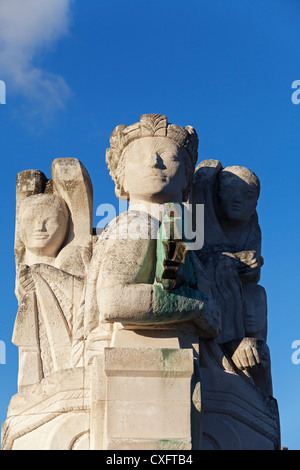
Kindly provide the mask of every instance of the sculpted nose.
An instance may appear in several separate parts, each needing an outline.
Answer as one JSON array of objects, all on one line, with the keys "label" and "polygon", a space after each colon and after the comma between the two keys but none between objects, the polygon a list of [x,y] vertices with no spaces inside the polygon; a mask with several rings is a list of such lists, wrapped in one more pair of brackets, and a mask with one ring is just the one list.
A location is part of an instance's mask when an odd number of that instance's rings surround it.
[{"label": "sculpted nose", "polygon": [[162,160],[160,156],[157,152],[152,152],[149,156],[149,163],[150,167],[155,168],[161,168],[162,166]]},{"label": "sculpted nose", "polygon": [[240,195],[236,194],[233,194],[233,201],[234,203],[241,204],[241,199]]},{"label": "sculpted nose", "polygon": [[46,226],[45,221],[40,221],[36,220],[35,224],[35,228],[34,226],[36,232],[45,232],[46,230]]}]

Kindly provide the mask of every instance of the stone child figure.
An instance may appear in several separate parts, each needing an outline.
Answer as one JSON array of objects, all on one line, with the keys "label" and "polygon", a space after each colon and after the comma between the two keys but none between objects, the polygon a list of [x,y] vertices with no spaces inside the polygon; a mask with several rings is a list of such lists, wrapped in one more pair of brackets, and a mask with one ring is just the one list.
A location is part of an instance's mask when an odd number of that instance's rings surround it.
[{"label": "stone child figure", "polygon": [[201,193],[200,199],[206,204],[207,215],[204,250],[198,252],[199,258],[204,262],[210,273],[210,277],[214,292],[222,308],[222,332],[217,341],[223,344],[237,367],[254,378],[255,382],[271,394],[270,364],[269,351],[266,343],[267,325],[267,313],[266,296],[264,288],[258,284],[260,277],[260,271],[263,261],[261,254],[261,235],[256,210],[257,203],[260,191],[260,184],[256,175],[247,168],[239,166],[233,166],[222,169],[218,161],[204,161],[198,167],[195,179],[197,187],[194,192]]},{"label": "stone child figure", "polygon": [[[200,264],[193,252],[187,253],[194,270],[194,285],[183,284],[168,292],[156,284],[157,238],[151,236],[158,228],[156,215],[163,204],[171,202],[180,204],[185,201],[191,186],[197,155],[198,138],[192,127],[188,126],[184,128],[168,123],[165,115],[143,115],[138,123],[128,126],[118,126],[112,133],[106,159],[110,173],[115,183],[117,197],[129,199],[129,210],[112,221],[102,234],[95,250],[87,283],[86,336],[100,325],[98,336],[104,338],[105,324],[119,323],[128,328],[161,328],[186,322],[190,322],[197,326],[199,337],[212,338],[219,334],[219,313],[210,294],[210,288]],[[132,233],[132,229],[142,225],[140,233]]]}]

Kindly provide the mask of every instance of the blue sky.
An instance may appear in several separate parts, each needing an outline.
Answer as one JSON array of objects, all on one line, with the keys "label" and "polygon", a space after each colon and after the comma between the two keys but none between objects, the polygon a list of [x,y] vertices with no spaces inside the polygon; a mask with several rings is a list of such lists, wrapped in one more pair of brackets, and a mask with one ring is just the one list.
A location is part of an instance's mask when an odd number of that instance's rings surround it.
[{"label": "blue sky", "polygon": [[262,252],[265,261],[260,282],[267,290],[269,319],[268,342],[271,352],[274,393],[279,405],[283,445],[293,449],[300,449],[299,427],[300,411],[298,392],[300,385],[300,366],[292,363],[292,342],[300,339],[299,276],[300,256],[299,244],[300,236],[300,106],[292,103],[292,82],[300,79],[300,5],[298,0],[184,0],[72,0],[0,0],[0,79],[6,82],[6,105],[0,105],[0,151],[2,170],[0,176],[2,227],[0,338],[6,344],[6,364],[0,365],[0,421],[4,422],[10,397],[17,391],[18,356],[16,347],[10,343],[17,306],[14,291],[14,252],[15,181],[17,173],[30,168],[42,170],[49,178],[52,159],[59,157],[76,157],[83,162],[90,174],[94,188],[94,226],[98,223],[96,209],[102,202],[119,205],[114,194],[114,187],[105,164],[105,151],[109,144],[109,136],[117,124],[134,124],[143,113],[166,114],[171,123],[195,126],[199,136],[199,161],[209,158],[219,159],[224,166],[237,164],[249,167],[259,176],[262,186],[258,212],[263,238]]}]

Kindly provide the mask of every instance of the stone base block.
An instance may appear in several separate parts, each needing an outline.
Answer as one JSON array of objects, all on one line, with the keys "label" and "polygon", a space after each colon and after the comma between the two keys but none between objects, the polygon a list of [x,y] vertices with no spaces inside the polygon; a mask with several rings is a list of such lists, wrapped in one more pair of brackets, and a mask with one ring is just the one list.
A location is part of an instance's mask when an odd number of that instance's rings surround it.
[{"label": "stone base block", "polygon": [[104,449],[160,449],[164,447],[171,449],[191,449],[191,379],[194,372],[194,366],[193,351],[188,349],[184,350],[167,348],[156,349],[136,348],[106,348],[104,356],[104,370],[106,377],[106,402],[104,444]]}]

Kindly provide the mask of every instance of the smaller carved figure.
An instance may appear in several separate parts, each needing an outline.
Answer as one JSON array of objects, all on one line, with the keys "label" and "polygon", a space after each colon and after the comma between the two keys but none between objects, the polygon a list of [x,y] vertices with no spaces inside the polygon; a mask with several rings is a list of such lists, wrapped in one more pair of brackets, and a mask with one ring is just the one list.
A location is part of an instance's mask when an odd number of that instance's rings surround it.
[{"label": "smaller carved figure", "polygon": [[16,291],[19,302],[19,309],[14,328],[13,341],[19,348],[19,386],[37,382],[54,371],[69,367],[71,354],[73,313],[74,287],[78,293],[78,288],[82,289],[82,280],[68,273],[56,268],[56,259],[65,239],[68,229],[69,214],[66,204],[59,196],[51,194],[37,194],[24,199],[20,207],[19,217],[20,239],[23,243],[25,248],[23,264],[17,267]]},{"label": "smaller carved figure", "polygon": [[[41,172],[29,170],[19,174],[17,184],[17,206],[15,250],[16,254],[16,290],[19,306],[13,333],[13,343],[19,347],[19,386],[36,383],[53,372],[80,364],[82,357],[81,329],[83,320],[80,304],[84,289],[85,276],[91,254],[91,233],[89,221],[90,210],[86,201],[89,187],[85,177],[82,173],[82,165],[76,159],[57,159],[53,163],[54,180],[48,180]],[[73,187],[76,181],[82,192],[79,200]],[[72,180],[73,185],[66,184],[65,177]],[[73,361],[75,350],[76,356],[76,365]],[[82,231],[79,222],[81,218],[81,226],[86,225]],[[56,191],[60,190],[64,198]],[[63,169],[68,168],[68,174]]]},{"label": "smaller carved figure", "polygon": [[205,241],[204,248],[198,251],[199,258],[206,265],[214,294],[220,304],[222,313],[222,330],[217,340],[232,359],[236,367],[247,375],[253,378],[255,382],[271,394],[272,390],[270,379],[270,358],[266,342],[267,322],[267,307],[265,290],[262,286],[258,285],[263,259],[261,255],[261,235],[256,208],[260,192],[260,182],[256,175],[250,170],[241,166],[231,166],[223,169],[219,161],[209,160],[200,163],[196,170],[194,186],[194,203],[204,203],[206,212],[205,225]]}]

